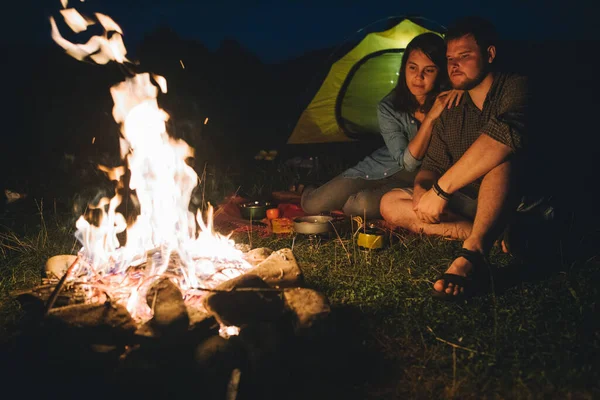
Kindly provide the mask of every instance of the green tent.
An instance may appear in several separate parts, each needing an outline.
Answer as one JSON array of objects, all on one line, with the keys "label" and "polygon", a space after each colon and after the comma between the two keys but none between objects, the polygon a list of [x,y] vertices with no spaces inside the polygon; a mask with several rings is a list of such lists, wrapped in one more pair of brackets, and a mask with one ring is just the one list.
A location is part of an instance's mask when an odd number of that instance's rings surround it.
[{"label": "green tent", "polygon": [[354,48],[331,66],[330,70],[322,85],[309,105],[303,112],[288,140],[288,144],[300,144],[350,141],[373,135],[379,135],[377,116],[377,103],[396,86],[399,68],[404,49],[416,35],[432,31],[406,18],[387,31],[370,33]]}]

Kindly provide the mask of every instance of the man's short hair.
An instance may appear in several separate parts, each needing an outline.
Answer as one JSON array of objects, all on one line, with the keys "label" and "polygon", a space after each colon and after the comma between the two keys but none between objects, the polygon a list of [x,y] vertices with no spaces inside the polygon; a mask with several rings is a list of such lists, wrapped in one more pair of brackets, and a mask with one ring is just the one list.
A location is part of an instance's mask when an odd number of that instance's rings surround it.
[{"label": "man's short hair", "polygon": [[486,53],[489,46],[497,44],[498,36],[494,25],[489,21],[483,18],[476,16],[467,16],[457,20],[449,26],[445,35],[446,43],[450,40],[457,39],[468,35],[472,35],[481,50],[482,54]]}]

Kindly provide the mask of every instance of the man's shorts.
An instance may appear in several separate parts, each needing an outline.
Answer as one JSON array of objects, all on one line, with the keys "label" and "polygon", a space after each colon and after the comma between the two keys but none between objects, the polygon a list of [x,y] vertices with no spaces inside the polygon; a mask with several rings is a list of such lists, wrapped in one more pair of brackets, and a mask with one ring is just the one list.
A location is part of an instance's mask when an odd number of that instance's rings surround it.
[{"label": "man's shorts", "polygon": [[[477,200],[472,198],[461,192],[457,190],[451,197],[448,204],[448,209],[452,212],[460,215],[470,220],[474,220],[477,208]],[[413,193],[413,188],[409,187],[405,188],[397,188],[393,189],[394,191],[398,190],[403,191],[411,196],[412,199]]]}]

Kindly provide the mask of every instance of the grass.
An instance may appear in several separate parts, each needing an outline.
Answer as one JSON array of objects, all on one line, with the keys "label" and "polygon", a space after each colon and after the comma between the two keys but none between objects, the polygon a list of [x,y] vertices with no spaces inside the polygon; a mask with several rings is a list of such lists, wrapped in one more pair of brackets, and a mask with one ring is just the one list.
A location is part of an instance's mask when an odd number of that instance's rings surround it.
[{"label": "grass", "polygon": [[[365,252],[358,249],[350,242],[344,243],[351,257],[346,256],[340,240],[327,241],[316,246],[303,239],[294,243],[294,251],[309,284],[327,295],[336,310],[347,310],[355,324],[355,346],[377,356],[366,365],[352,364],[352,368],[361,368],[364,381],[360,398],[585,398],[594,398],[599,394],[597,362],[593,354],[599,350],[600,340],[597,318],[597,279],[600,269],[597,257],[567,270],[556,271],[543,279],[531,279],[463,304],[436,302],[428,296],[433,281],[448,265],[460,243],[406,233],[399,235],[391,247],[379,252]],[[273,248],[290,247],[289,241],[255,238],[254,245]],[[511,258],[496,251],[490,259],[502,269],[511,269]]]},{"label": "grass", "polygon": [[44,211],[43,201],[35,201],[31,209],[18,207],[11,216],[0,219],[0,339],[5,339],[22,314],[18,303],[12,300],[9,294],[11,291],[30,288],[39,284],[41,280],[41,274],[46,260],[54,255],[65,254],[74,254],[79,248],[74,237],[75,228],[73,219],[70,215],[53,211]]},{"label": "grass", "polygon": [[[319,360],[313,360],[328,372],[326,376],[307,378],[305,390],[315,397],[314,388],[329,398],[385,399],[408,398],[512,399],[553,398],[591,399],[600,396],[600,379],[596,354],[600,352],[600,316],[597,305],[600,264],[593,236],[577,235],[564,231],[560,242],[545,243],[547,253],[541,268],[529,264],[515,265],[512,258],[494,250],[490,260],[499,267],[498,272],[514,280],[498,279],[492,293],[465,303],[456,304],[435,302],[428,294],[434,279],[445,270],[460,243],[408,233],[393,234],[390,246],[377,252],[360,250],[351,239],[351,232],[342,232],[336,239],[316,241],[299,235],[295,238],[239,234],[234,237],[237,242],[251,242],[253,247],[292,248],[310,286],[324,293],[332,304],[336,344],[324,349]],[[0,240],[0,337],[5,338],[12,333],[23,312],[8,294],[12,290],[31,287],[39,283],[41,270],[47,258],[59,254],[73,254],[76,250],[73,216],[37,201],[33,212],[25,206],[6,214],[1,221]],[[585,253],[582,248],[593,248],[592,253]]]}]

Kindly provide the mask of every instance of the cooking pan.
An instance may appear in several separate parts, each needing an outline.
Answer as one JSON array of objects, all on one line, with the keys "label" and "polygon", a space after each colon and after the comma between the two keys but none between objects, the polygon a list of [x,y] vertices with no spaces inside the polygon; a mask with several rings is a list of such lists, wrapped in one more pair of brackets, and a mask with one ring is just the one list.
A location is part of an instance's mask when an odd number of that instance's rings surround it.
[{"label": "cooking pan", "polygon": [[256,221],[264,219],[266,216],[266,210],[271,207],[271,203],[262,201],[250,201],[239,205],[240,212],[242,217],[249,220],[256,220]]},{"label": "cooking pan", "polygon": [[310,216],[306,216],[298,217],[294,219],[294,231],[301,234],[318,234],[327,233],[332,231],[332,225],[333,217],[329,216],[315,215]]}]

